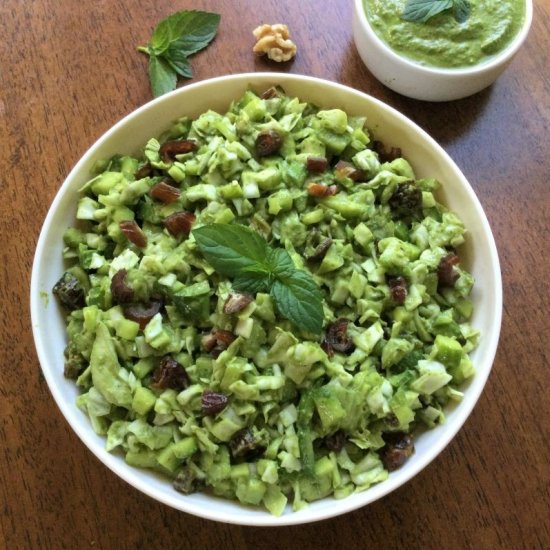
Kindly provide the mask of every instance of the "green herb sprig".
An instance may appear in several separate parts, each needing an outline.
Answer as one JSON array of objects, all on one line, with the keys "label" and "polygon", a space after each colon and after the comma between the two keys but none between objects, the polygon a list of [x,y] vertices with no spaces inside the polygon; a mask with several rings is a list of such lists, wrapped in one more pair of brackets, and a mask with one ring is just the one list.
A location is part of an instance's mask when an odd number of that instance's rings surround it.
[{"label": "green herb sprig", "polygon": [[291,321],[297,327],[313,333],[320,333],[322,329],[323,317],[322,295],[316,283],[308,272],[296,268],[289,254],[283,249],[270,247],[260,235],[243,225],[211,224],[195,229],[192,233],[202,254],[217,272],[233,279],[233,287],[238,290],[254,293],[261,292],[269,292],[280,314]]},{"label": "green herb sprig", "polygon": [[175,89],[178,75],[187,78],[192,78],[192,73],[188,58],[190,56],[206,47],[213,39],[217,31],[220,20],[220,14],[198,11],[179,11],[160,21],[154,30],[149,43],[145,46],[138,47],[138,51],[149,55],[149,77],[153,96],[157,97]]},{"label": "green herb sprig", "polygon": [[471,7],[469,0],[407,0],[404,10],[401,17],[407,21],[424,23],[434,16],[446,10],[452,9],[455,18],[457,22],[462,23],[466,21],[470,15]]}]

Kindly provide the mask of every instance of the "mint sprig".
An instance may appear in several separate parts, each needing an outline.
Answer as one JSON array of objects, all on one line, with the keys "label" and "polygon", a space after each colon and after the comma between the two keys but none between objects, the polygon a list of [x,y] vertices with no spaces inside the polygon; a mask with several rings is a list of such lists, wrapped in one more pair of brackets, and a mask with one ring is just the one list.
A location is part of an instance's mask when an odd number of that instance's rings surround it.
[{"label": "mint sprig", "polygon": [[192,233],[202,254],[217,272],[233,279],[233,287],[238,290],[254,293],[261,292],[269,292],[280,314],[291,321],[297,327],[313,333],[320,333],[322,329],[323,317],[322,295],[317,285],[310,274],[304,270],[297,269],[288,253],[283,249],[270,247],[260,235],[243,225],[211,224],[195,229]]},{"label": "mint sprig", "polygon": [[424,23],[434,16],[446,10],[452,9],[455,19],[460,23],[465,22],[469,17],[471,10],[471,6],[469,0],[407,0],[404,10],[401,16],[405,21]]},{"label": "mint sprig", "polygon": [[149,77],[153,96],[157,97],[175,89],[178,75],[187,78],[192,78],[192,72],[189,64],[188,57],[206,47],[214,38],[220,22],[220,15],[215,13],[196,11],[179,11],[160,21],[154,30],[148,45],[138,47],[138,51],[149,55]]}]

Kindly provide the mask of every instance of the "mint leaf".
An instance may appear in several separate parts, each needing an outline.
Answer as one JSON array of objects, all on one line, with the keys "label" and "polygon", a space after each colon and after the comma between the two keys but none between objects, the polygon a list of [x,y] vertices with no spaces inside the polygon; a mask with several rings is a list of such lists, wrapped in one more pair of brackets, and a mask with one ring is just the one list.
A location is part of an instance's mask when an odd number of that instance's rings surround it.
[{"label": "mint leaf", "polygon": [[286,250],[282,249],[269,249],[268,262],[274,276],[278,278],[283,278],[291,275],[296,269],[296,268],[292,259]]},{"label": "mint leaf", "polygon": [[454,16],[457,22],[463,23],[469,18],[471,11],[471,6],[469,0],[454,0],[453,11],[454,9]]},{"label": "mint leaf", "polygon": [[199,51],[207,46],[214,38],[218,28],[220,20],[220,14],[196,11],[185,11],[179,12],[179,16],[173,24],[172,34],[178,36],[172,45],[189,56]]},{"label": "mint leaf", "polygon": [[280,314],[288,319],[300,329],[316,333],[321,332],[324,316],[321,292],[311,275],[307,272],[296,268],[292,259],[286,250],[271,248],[261,236],[250,228],[236,224],[210,224],[191,231],[199,250],[216,271],[233,279],[233,288],[253,293],[269,291]]},{"label": "mint leaf", "polygon": [[262,273],[247,272],[239,275],[234,278],[232,286],[237,290],[254,294],[261,292],[265,292],[269,291],[271,282],[270,281],[270,277]]},{"label": "mint leaf", "polygon": [[453,0],[407,0],[404,10],[401,17],[406,21],[423,23],[427,21],[432,17],[445,10],[453,7]]},{"label": "mint leaf", "polygon": [[176,86],[177,75],[173,68],[164,60],[154,55],[150,55],[149,62],[149,76],[153,97],[157,97],[174,89]]},{"label": "mint leaf", "polygon": [[159,22],[155,28],[148,46],[151,51],[157,55],[159,55],[165,51],[169,47],[170,43],[180,37],[172,35],[174,26],[173,21],[178,14],[176,13]]},{"label": "mint leaf", "polygon": [[276,280],[271,288],[271,295],[280,314],[288,319],[297,327],[313,333],[321,333],[324,315],[322,304],[322,296],[318,287],[311,275],[302,270],[295,270],[294,273],[282,280]]},{"label": "mint leaf", "polygon": [[192,73],[190,65],[186,55],[182,52],[176,49],[175,50],[172,43],[163,55],[163,57],[167,62],[174,70],[178,74],[186,78],[192,78]]},{"label": "mint leaf", "polygon": [[220,20],[220,14],[198,11],[179,11],[159,22],[152,33],[151,39],[147,46],[139,46],[137,50],[150,56],[149,71],[151,86],[154,97],[176,89],[177,75],[187,78],[192,78],[192,72],[188,61],[188,57],[206,47],[213,39],[217,31]]},{"label": "mint leaf", "polygon": [[162,54],[172,45],[186,55],[191,55],[199,51],[208,45],[213,39],[217,31],[220,20],[220,15],[215,13],[196,11],[181,11],[173,14],[161,21],[154,29],[149,45],[152,51],[158,55]]},{"label": "mint leaf", "polygon": [[241,274],[246,269],[254,270],[269,274],[270,270],[267,260],[269,247],[266,241],[256,232],[242,225],[212,224],[195,229],[192,233],[202,254],[217,272],[230,277],[235,277]]}]

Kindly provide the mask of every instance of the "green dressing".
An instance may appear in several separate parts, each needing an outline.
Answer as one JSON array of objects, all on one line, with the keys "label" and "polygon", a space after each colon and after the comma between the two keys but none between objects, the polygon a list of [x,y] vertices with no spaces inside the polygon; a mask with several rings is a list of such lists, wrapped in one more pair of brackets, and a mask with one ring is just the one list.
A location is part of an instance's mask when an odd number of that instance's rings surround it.
[{"label": "green dressing", "polygon": [[471,0],[471,14],[464,23],[457,22],[451,9],[434,16],[424,23],[404,21],[401,17],[407,0],[364,0],[364,6],[367,17],[376,34],[396,52],[423,65],[452,68],[466,67],[486,62],[506,48],[518,33],[525,19],[525,0]]}]

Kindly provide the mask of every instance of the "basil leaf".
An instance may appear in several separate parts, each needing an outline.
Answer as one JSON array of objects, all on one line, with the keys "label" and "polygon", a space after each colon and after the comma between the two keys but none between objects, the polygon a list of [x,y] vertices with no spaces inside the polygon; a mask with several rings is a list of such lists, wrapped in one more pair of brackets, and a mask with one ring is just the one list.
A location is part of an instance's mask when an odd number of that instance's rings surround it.
[{"label": "basil leaf", "polygon": [[157,97],[173,90],[176,88],[177,76],[173,68],[164,60],[155,55],[150,55],[149,62],[149,76],[152,92],[154,97]]},{"label": "basil leaf", "polygon": [[195,229],[192,233],[202,254],[215,270],[224,275],[231,277],[237,277],[244,269],[254,269],[269,273],[270,271],[267,259],[269,248],[267,242],[256,232],[242,225],[212,224]]},{"label": "basil leaf", "polygon": [[457,22],[463,23],[469,18],[471,11],[471,3],[467,0],[454,0],[454,7],[453,5],[454,16]]},{"label": "basil leaf", "polygon": [[419,22],[423,23],[432,17],[443,11],[452,7],[454,3],[453,0],[407,0],[404,10],[401,16],[403,20],[414,22]]},{"label": "basil leaf", "polygon": [[303,270],[296,270],[291,275],[281,280],[276,280],[271,288],[271,295],[280,314],[288,319],[297,327],[313,333],[321,333],[324,315],[322,303],[322,296],[317,285],[311,276]]}]

